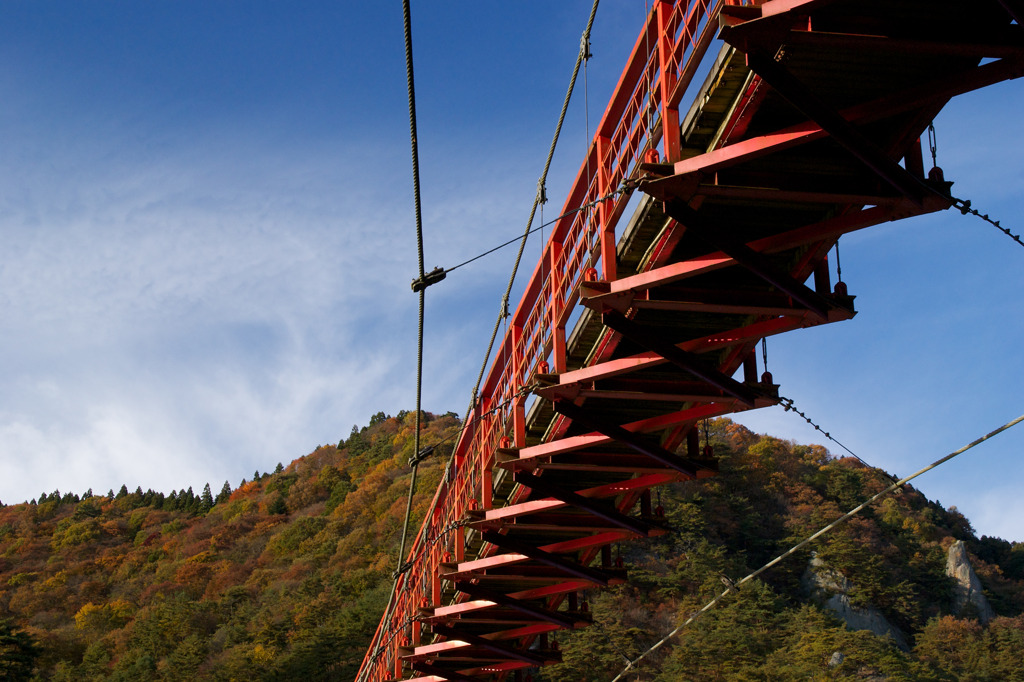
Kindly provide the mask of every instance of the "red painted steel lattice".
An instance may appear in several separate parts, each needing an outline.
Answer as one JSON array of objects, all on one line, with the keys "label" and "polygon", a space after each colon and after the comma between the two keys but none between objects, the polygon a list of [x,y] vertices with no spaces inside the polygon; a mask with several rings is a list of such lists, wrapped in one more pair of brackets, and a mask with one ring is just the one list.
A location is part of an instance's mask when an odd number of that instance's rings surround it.
[{"label": "red painted steel lattice", "polygon": [[[656,0],[613,94],[547,245],[514,313],[425,521],[359,674],[365,681],[498,679],[559,660],[548,633],[587,625],[583,592],[626,579],[608,548],[617,541],[667,532],[649,500],[652,487],[714,475],[715,465],[699,449],[694,425],[704,418],[777,403],[776,387],[758,377],[753,350],[764,336],[854,317],[852,297],[829,281],[827,254],[842,233],[950,207],[947,184],[924,175],[918,137],[951,96],[1024,74],[1020,0],[771,0],[767,2]],[[619,222],[637,188],[646,195],[624,230]],[[683,96],[705,70],[708,74],[689,109],[680,116]]]}]

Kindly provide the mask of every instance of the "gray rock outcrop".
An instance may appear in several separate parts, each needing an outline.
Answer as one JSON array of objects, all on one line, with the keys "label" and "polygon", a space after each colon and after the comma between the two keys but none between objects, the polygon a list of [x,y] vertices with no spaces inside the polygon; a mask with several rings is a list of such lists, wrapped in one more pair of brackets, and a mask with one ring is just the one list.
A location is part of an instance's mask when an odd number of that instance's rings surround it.
[{"label": "gray rock outcrop", "polygon": [[858,630],[867,630],[877,635],[891,638],[897,647],[908,652],[910,648],[903,633],[894,626],[876,609],[870,606],[864,608],[853,606],[849,596],[852,586],[849,580],[838,571],[828,567],[820,559],[813,557],[802,579],[804,590],[823,607],[831,611],[851,629]]},{"label": "gray rock outcrop", "polygon": [[954,593],[954,612],[961,616],[976,616],[983,624],[987,624],[995,615],[987,599],[984,595],[980,581],[972,567],[963,541],[958,540],[951,545],[948,552],[946,573],[955,580]]}]

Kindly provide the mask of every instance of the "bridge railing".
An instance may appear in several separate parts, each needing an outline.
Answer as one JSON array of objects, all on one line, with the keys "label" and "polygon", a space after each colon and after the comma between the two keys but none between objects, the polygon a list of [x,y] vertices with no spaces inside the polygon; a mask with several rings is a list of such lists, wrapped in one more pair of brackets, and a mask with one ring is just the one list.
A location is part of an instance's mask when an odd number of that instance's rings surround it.
[{"label": "bridge railing", "polygon": [[678,106],[713,41],[722,5],[759,5],[761,0],[655,0],[566,200],[558,220],[505,333],[477,399],[473,414],[464,426],[445,475],[434,496],[426,519],[406,558],[408,569],[398,577],[392,599],[361,669],[359,679],[376,682],[401,677],[400,648],[419,645],[419,608],[440,604],[442,564],[474,558],[466,555],[466,533],[463,522],[471,510],[490,508],[495,451],[501,446],[524,446],[526,391],[537,371],[565,371],[565,330],[579,301],[581,285],[586,277],[615,278],[616,225],[627,207],[632,192],[622,184],[638,174],[640,163],[657,159],[672,161],[679,159],[680,139]]}]

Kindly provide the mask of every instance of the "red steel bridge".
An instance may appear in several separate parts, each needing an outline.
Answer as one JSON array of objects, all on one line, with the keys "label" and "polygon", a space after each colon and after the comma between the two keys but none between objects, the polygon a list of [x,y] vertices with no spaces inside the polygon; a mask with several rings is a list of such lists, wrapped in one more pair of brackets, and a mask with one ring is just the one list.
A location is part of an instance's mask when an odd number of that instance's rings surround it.
[{"label": "red steel bridge", "polygon": [[778,403],[778,387],[756,366],[755,349],[764,337],[854,317],[854,300],[842,282],[831,283],[827,256],[841,235],[882,223],[947,209],[954,203],[940,172],[924,170],[920,137],[946,102],[958,94],[1024,75],[1024,0],[655,0],[546,246],[525,290],[466,424],[359,674],[366,682],[525,679],[529,670],[559,660],[549,634],[586,626],[589,620],[581,592],[627,581],[627,573],[613,558],[613,543],[668,532],[651,503],[651,490],[665,484],[715,475],[716,463],[700,450],[696,427],[703,419]]}]

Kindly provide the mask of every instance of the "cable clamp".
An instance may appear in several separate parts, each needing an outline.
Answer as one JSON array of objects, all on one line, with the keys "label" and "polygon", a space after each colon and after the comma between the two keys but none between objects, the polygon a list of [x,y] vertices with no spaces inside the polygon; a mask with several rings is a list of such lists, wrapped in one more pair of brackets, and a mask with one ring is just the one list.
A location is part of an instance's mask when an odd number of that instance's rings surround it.
[{"label": "cable clamp", "polygon": [[392,578],[396,579],[411,569],[414,563],[408,560],[392,573]]},{"label": "cable clamp", "polygon": [[444,268],[438,266],[431,271],[412,281],[411,287],[413,292],[418,293],[424,290],[428,287],[445,279],[446,273]]},{"label": "cable clamp", "polygon": [[587,61],[593,56],[590,50],[590,45],[591,45],[589,37],[585,32],[581,37],[580,44],[580,55],[584,61]]},{"label": "cable clamp", "polygon": [[410,457],[409,462],[409,466],[415,466],[433,454],[434,450],[434,446],[430,446],[423,448],[416,454]]},{"label": "cable clamp", "polygon": [[537,191],[537,203],[542,206],[548,202],[548,198],[546,192],[546,187],[543,178],[538,180]]}]

